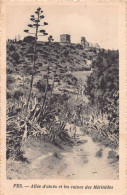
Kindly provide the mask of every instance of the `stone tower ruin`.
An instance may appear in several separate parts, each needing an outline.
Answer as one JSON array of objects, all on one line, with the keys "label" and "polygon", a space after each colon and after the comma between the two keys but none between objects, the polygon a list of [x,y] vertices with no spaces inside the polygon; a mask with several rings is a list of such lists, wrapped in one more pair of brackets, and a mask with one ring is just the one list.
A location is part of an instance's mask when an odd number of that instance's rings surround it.
[{"label": "stone tower ruin", "polygon": [[81,45],[84,46],[88,47],[89,45],[89,43],[87,42],[85,37],[81,37]]},{"label": "stone tower ruin", "polygon": [[68,34],[63,34],[61,35],[60,36],[60,42],[63,43],[71,43],[71,38],[69,37],[72,37]]}]

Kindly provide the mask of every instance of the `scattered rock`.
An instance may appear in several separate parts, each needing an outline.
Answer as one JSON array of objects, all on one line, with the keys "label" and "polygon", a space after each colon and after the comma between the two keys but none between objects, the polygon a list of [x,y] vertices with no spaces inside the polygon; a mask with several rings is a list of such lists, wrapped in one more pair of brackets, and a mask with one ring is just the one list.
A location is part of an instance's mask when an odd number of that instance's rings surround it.
[{"label": "scattered rock", "polygon": [[54,155],[54,157],[59,158],[58,153],[56,152],[52,155]]}]

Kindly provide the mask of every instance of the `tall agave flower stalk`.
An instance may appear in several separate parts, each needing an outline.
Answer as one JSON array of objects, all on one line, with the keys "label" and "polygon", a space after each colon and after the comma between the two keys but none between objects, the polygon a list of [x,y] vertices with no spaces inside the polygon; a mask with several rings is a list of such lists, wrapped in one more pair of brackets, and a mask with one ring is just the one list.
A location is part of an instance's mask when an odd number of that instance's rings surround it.
[{"label": "tall agave flower stalk", "polygon": [[35,15],[31,15],[30,21],[31,19],[32,23],[33,24],[28,24],[29,29],[30,28],[34,28],[35,30],[35,32],[33,33],[29,32],[29,30],[27,29],[23,31],[29,34],[33,34],[34,38],[35,38],[34,43],[34,50],[33,54],[30,55],[33,57],[33,70],[31,74],[30,88],[29,91],[26,107],[28,108],[31,97],[32,91],[33,86],[34,76],[36,72],[35,73],[36,58],[37,54],[36,56],[36,48],[37,44],[38,36],[47,36],[48,34],[44,29],[39,30],[40,27],[43,26],[48,25],[48,23],[47,22],[43,22],[42,26],[40,23],[42,19],[43,20],[44,19],[44,15],[42,15],[43,12],[40,7],[35,11]]}]

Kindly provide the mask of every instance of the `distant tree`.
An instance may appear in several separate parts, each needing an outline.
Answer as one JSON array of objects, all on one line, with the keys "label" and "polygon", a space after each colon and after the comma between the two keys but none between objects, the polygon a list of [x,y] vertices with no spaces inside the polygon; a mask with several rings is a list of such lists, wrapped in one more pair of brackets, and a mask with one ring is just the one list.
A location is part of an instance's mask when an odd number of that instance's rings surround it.
[{"label": "distant tree", "polygon": [[54,41],[54,40],[51,34],[48,38],[49,43],[50,42]]}]

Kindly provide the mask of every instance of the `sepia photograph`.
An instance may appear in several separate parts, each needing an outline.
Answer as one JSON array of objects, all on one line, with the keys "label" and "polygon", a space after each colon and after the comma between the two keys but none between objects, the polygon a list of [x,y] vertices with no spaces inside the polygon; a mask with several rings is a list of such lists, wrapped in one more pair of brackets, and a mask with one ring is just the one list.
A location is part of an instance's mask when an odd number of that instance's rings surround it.
[{"label": "sepia photograph", "polygon": [[7,5],[6,42],[6,176],[7,180],[24,179],[28,180],[33,179],[67,179],[71,180],[75,179],[98,180],[119,180],[119,6],[103,5],[93,6],[87,5],[68,5],[37,5]]}]

